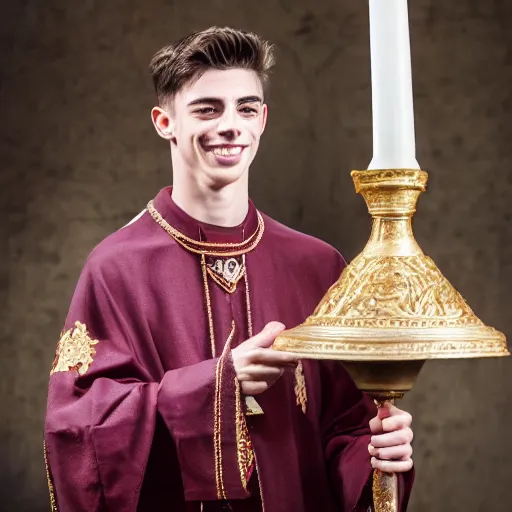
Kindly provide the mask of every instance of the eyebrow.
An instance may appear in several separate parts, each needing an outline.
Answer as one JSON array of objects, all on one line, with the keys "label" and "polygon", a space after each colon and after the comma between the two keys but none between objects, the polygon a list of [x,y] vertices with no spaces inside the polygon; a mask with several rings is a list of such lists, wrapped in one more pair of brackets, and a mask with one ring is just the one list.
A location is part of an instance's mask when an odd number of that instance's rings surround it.
[{"label": "eyebrow", "polygon": [[263,103],[263,99],[258,96],[247,96],[245,97],[240,98],[237,100],[237,104],[239,105],[243,103]]},{"label": "eyebrow", "polygon": [[[213,103],[222,103],[221,99],[213,97],[202,97],[194,100],[188,103],[188,106],[193,106],[198,104]],[[252,103],[256,102],[263,103],[263,99],[258,96],[245,96],[236,100],[238,105],[246,103]]]}]

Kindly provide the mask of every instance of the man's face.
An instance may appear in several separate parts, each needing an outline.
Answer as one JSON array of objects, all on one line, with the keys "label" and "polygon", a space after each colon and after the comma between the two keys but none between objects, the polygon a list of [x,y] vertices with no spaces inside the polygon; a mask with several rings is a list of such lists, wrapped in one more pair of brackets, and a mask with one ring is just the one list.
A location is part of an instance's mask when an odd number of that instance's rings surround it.
[{"label": "man's face", "polygon": [[180,90],[174,98],[170,114],[170,124],[173,134],[172,143],[175,154],[174,165],[183,165],[185,172],[193,173],[192,178],[211,187],[220,188],[236,181],[246,173],[257,152],[260,138],[265,126],[267,114],[267,107],[263,102],[262,86],[256,74],[252,71],[241,69],[210,70],[203,74],[199,79]]}]

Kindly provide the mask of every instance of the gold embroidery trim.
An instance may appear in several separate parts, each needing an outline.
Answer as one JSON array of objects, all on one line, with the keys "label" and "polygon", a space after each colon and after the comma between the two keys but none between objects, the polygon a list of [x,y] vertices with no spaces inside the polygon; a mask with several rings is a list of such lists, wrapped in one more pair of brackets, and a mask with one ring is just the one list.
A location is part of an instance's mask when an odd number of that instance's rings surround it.
[{"label": "gold embroidery trim", "polygon": [[244,413],[242,406],[240,384],[235,375],[235,412],[237,448],[237,456],[240,475],[243,488],[247,491],[247,486],[250,475],[250,470],[254,462],[254,455],[253,448]]},{"label": "gold embroidery trim", "polygon": [[48,486],[51,508],[51,512],[58,512],[57,502],[55,496],[55,491],[50,472],[48,460],[46,447],[46,443],[43,441],[43,449],[47,481]]},{"label": "gold embroidery trim", "polygon": [[306,414],[307,408],[307,392],[305,378],[304,374],[302,361],[299,361],[295,370],[295,387],[294,389],[296,397],[296,404],[301,407],[303,413]]},{"label": "gold embroidery trim", "polygon": [[223,480],[222,454],[221,423],[221,380],[222,358],[220,358],[216,367],[216,379],[214,405],[214,461],[217,495],[218,499],[225,499],[226,497]]},{"label": "gold embroidery trim", "polygon": [[81,375],[85,374],[93,362],[93,356],[97,353],[93,346],[100,342],[97,340],[93,340],[89,335],[86,325],[78,321],[76,321],[73,327],[62,334],[57,346],[55,359],[53,363],[50,375],[57,372],[63,372],[76,370]]},{"label": "gold embroidery trim", "polygon": [[221,417],[222,411],[222,373],[225,357],[231,345],[235,332],[235,325],[233,320],[231,330],[221,355],[216,366],[214,408],[214,461],[217,495],[218,499],[227,499],[224,486],[222,456],[222,421]]}]

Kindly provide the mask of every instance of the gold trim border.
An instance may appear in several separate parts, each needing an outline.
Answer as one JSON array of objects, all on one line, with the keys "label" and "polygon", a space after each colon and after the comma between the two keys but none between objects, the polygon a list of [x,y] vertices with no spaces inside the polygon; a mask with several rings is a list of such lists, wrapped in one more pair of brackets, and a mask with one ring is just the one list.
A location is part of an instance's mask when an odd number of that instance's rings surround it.
[{"label": "gold trim border", "polygon": [[296,353],[298,357],[316,359],[330,359],[360,361],[375,361],[377,355],[387,360],[449,359],[505,356],[509,355],[505,335],[490,327],[477,326],[465,328],[399,329],[384,329],[347,328],[335,330],[333,328],[317,326],[313,327],[304,326],[280,335],[274,343],[273,349]]},{"label": "gold trim border", "polygon": [[214,464],[217,494],[218,499],[227,499],[224,484],[222,454],[222,373],[224,362],[235,333],[235,325],[232,321],[232,327],[222,353],[217,362],[215,373],[214,417],[214,430],[213,434],[214,446]]},{"label": "gold trim border", "polygon": [[46,444],[47,443],[43,442],[43,449],[46,474],[50,500],[51,512],[58,512],[58,508],[56,499],[55,494],[55,490],[54,486],[50,472],[50,469],[47,454]]}]

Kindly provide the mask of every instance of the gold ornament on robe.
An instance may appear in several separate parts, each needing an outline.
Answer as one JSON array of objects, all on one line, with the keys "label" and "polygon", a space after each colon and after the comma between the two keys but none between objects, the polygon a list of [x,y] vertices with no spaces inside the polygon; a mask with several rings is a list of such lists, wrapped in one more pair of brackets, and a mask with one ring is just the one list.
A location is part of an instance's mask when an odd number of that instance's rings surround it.
[{"label": "gold ornament on robe", "polygon": [[100,341],[94,340],[89,336],[86,325],[78,321],[76,321],[73,327],[62,334],[57,346],[56,355],[50,374],[61,372],[77,370],[80,375],[84,375],[88,371],[89,367],[93,362],[93,357],[96,353],[94,346]]},{"label": "gold ornament on robe", "polygon": [[245,265],[239,262],[236,258],[233,257],[228,259],[217,259],[212,263],[207,264],[207,270],[209,277],[228,293],[232,293],[236,290],[237,284],[245,275]]}]

